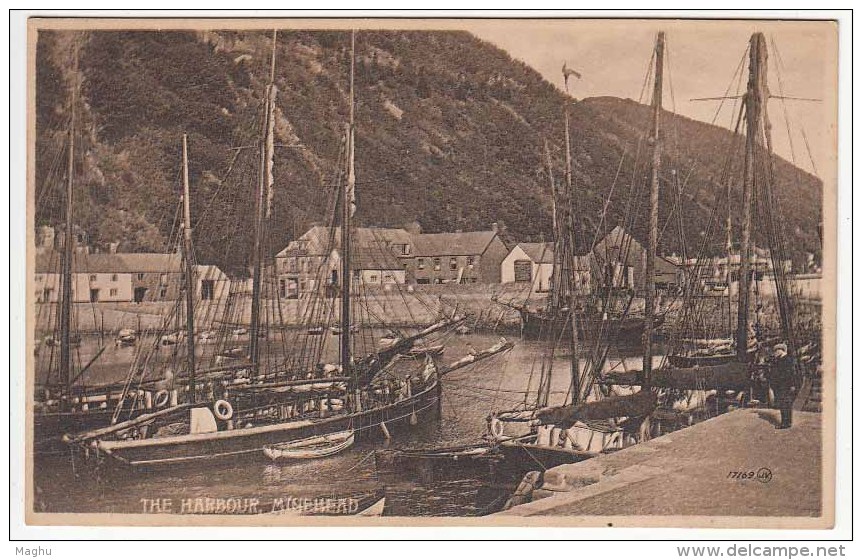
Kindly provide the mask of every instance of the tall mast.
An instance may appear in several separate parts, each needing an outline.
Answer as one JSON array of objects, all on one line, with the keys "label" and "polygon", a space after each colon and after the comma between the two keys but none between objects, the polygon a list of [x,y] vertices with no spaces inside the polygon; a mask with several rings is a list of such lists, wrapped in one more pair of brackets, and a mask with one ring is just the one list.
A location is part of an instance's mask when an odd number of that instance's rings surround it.
[{"label": "tall mast", "polygon": [[665,32],[659,32],[655,44],[655,78],[652,102],[653,116],[651,139],[653,145],[650,184],[648,248],[645,271],[646,281],[645,306],[645,321],[643,339],[644,352],[643,361],[643,389],[650,389],[651,385],[652,361],[652,337],[654,326],[655,304],[655,268],[658,233],[659,173],[661,165],[661,152],[660,119],[662,107],[663,77],[663,70],[665,43]]},{"label": "tall mast", "polygon": [[[351,275],[351,258],[350,235],[351,221],[354,205],[355,171],[354,152],[355,130],[355,116],[354,112],[355,98],[354,86],[355,64],[355,29],[351,34],[351,51],[349,97],[349,121],[346,132],[347,140],[347,180],[342,191],[341,218],[341,274],[342,278],[341,307],[340,361],[343,375],[350,376],[352,372],[351,355]],[[360,408],[358,398],[355,407]]]},{"label": "tall mast", "polygon": [[553,262],[551,284],[551,291],[549,305],[550,309],[554,311],[559,310],[561,269],[560,263],[562,255],[561,245],[560,247],[561,235],[558,211],[559,203],[557,199],[558,193],[554,179],[553,173],[552,162],[547,140],[546,138],[544,141],[544,150],[551,193],[552,209],[552,227],[554,243]]},{"label": "tall mast", "polygon": [[262,294],[262,271],[264,224],[269,215],[270,191],[272,184],[271,168],[273,145],[273,115],[275,92],[275,60],[277,32],[273,29],[272,44],[272,56],[269,82],[266,89],[260,146],[260,158],[255,210],[255,230],[253,256],[253,281],[249,357],[255,372],[259,371],[260,346],[259,342],[260,326],[260,302]]},{"label": "tall mast", "polygon": [[196,402],[195,374],[196,370],[195,361],[195,334],[194,311],[195,284],[194,267],[192,255],[192,230],[190,210],[190,197],[187,142],[187,135],[183,134],[183,147],[183,259],[185,267],[186,311],[187,345],[187,362],[190,402]]},{"label": "tall mast", "polygon": [[[65,391],[65,396],[70,399],[72,374],[71,343],[72,285],[73,278],[72,271],[72,264],[75,240],[73,229],[73,206],[74,166],[76,111],[79,83],[79,46],[76,38],[74,43],[70,114],[65,215],[64,250],[62,264],[62,289],[60,309],[60,379]],[[70,400],[62,400],[62,409],[67,410]]]},{"label": "tall mast", "polygon": [[747,361],[751,259],[752,202],[754,188],[757,150],[762,124],[762,112],[764,103],[768,96],[766,89],[767,53],[765,38],[762,33],[754,33],[750,39],[749,58],[749,78],[747,90],[744,98],[746,122],[746,147],[744,168],[741,255],[738,296],[737,333],[736,341],[738,360]]},{"label": "tall mast", "polygon": [[574,403],[580,402],[582,389],[580,382],[579,351],[576,305],[576,292],[573,285],[574,265],[574,231],[572,169],[570,132],[569,126],[568,72],[564,64],[563,74],[567,94],[564,114],[566,162],[565,176],[566,182],[566,192],[563,198],[563,210],[565,218],[561,229],[563,241],[560,247],[562,253],[558,261],[562,265],[559,277],[562,281],[561,288],[565,287],[569,312],[569,317],[571,333],[569,340],[571,355],[571,377],[572,399]]}]

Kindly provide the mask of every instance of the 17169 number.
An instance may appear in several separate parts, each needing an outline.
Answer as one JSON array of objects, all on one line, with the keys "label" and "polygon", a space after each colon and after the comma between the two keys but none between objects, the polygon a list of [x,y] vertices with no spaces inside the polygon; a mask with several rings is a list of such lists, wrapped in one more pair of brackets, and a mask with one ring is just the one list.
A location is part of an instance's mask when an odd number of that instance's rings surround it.
[{"label": "17169 number", "polygon": [[763,483],[767,483],[771,481],[773,475],[770,469],[763,467],[757,470],[749,470],[729,471],[727,478],[735,480],[756,480]]}]

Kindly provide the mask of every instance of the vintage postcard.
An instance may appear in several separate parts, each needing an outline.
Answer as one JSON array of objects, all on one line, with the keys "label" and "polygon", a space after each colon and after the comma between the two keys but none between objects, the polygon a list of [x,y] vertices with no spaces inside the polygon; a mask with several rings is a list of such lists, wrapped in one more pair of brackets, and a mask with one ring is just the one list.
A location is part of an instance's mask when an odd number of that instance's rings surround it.
[{"label": "vintage postcard", "polygon": [[837,102],[839,25],[834,21],[711,19],[71,19],[28,19],[27,359],[25,416],[16,423],[26,434],[26,522],[30,525],[419,525],[832,528],[835,516]]}]

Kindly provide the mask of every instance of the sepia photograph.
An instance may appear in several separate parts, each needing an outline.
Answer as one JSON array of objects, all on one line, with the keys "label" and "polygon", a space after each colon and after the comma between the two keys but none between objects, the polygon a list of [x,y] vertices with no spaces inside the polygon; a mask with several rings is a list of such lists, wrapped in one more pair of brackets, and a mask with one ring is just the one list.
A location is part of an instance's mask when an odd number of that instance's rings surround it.
[{"label": "sepia photograph", "polygon": [[23,388],[22,417],[9,423],[22,434],[23,486],[25,523],[35,526],[303,525],[376,526],[401,525],[829,529],[836,523],[836,308],[836,279],[838,183],[838,21],[720,18],[711,19],[485,18],[274,19],[30,17],[27,21],[26,245],[20,266],[26,268],[26,371],[11,371]]}]

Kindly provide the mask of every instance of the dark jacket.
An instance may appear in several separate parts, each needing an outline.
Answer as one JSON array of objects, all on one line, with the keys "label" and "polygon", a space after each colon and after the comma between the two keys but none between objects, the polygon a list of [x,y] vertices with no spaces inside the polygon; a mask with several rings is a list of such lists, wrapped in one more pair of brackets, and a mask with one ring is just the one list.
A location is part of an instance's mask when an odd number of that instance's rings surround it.
[{"label": "dark jacket", "polygon": [[774,392],[779,393],[786,393],[790,391],[792,387],[798,388],[799,386],[794,365],[794,360],[789,354],[779,358],[773,358],[770,363],[770,373],[769,382]]}]

